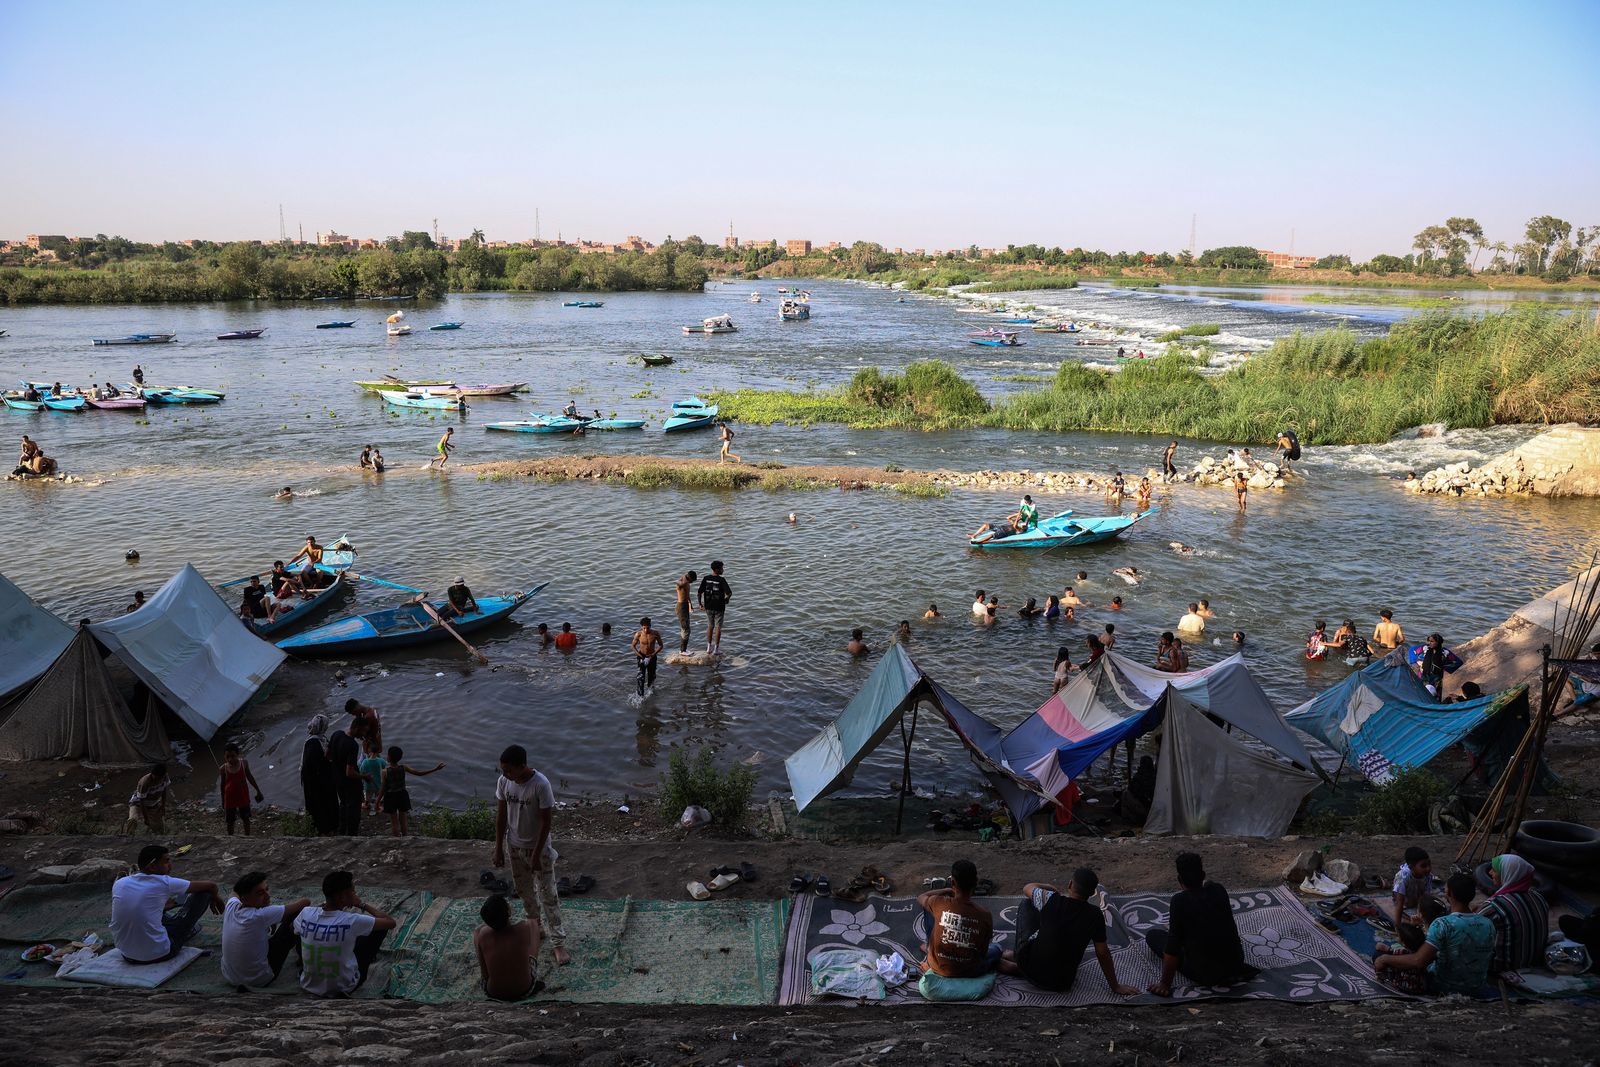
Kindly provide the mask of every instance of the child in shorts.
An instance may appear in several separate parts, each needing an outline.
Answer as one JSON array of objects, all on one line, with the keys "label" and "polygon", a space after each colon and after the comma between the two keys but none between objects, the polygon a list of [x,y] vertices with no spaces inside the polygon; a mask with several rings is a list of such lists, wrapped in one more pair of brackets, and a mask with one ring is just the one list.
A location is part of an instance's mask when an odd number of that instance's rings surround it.
[{"label": "child in shorts", "polygon": [[379,811],[382,783],[382,773],[387,765],[376,743],[369,737],[363,741],[364,758],[359,762],[357,770],[363,780],[364,796],[368,814],[377,815]]},{"label": "child in shorts", "polygon": [[384,812],[389,814],[392,836],[405,836],[409,833],[408,814],[412,807],[406,780],[408,775],[426,776],[443,769],[446,765],[440,761],[434,768],[424,770],[410,767],[403,762],[403,750],[397,746],[391,746],[388,750],[388,761],[382,773],[382,804]]}]

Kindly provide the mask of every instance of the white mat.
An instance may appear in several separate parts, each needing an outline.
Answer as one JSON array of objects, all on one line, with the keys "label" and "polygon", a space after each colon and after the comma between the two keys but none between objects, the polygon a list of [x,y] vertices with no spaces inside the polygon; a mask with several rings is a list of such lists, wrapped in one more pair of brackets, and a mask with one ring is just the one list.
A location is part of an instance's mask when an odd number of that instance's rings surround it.
[{"label": "white mat", "polygon": [[76,963],[72,956],[64,961],[55,976],[60,979],[132,989],[156,989],[202,956],[202,949],[193,946],[182,948],[173,958],[157,963],[131,964],[114,948]]}]

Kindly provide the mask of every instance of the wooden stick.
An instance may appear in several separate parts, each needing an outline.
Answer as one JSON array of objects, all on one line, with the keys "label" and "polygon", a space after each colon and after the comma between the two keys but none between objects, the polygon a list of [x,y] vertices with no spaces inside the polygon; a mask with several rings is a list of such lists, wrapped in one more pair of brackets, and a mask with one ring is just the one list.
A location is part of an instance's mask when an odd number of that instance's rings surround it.
[{"label": "wooden stick", "polygon": [[486,666],[489,662],[488,657],[469,643],[424,599],[417,600],[427,613],[446,631],[475,657],[482,664]]}]

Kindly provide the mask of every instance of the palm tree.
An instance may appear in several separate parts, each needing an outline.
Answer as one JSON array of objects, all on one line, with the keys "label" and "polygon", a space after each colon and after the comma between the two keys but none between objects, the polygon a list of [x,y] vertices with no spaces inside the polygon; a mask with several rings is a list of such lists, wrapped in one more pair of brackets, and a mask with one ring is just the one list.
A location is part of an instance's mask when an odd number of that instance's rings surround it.
[{"label": "palm tree", "polygon": [[486,243],[484,232],[480,228],[476,228],[471,231],[469,240],[481,246]]},{"label": "palm tree", "polygon": [[1495,253],[1495,260],[1504,264],[1510,263],[1505,258],[1511,247],[1504,240],[1497,240],[1488,246],[1491,251]]}]

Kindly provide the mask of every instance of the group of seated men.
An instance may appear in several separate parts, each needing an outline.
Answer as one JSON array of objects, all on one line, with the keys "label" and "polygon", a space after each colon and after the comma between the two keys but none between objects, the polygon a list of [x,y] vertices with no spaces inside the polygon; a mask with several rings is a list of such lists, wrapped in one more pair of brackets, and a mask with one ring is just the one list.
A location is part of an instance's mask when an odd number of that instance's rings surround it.
[{"label": "group of seated men", "polygon": [[[117,952],[131,965],[149,965],[173,959],[193,936],[207,911],[222,915],[221,972],[228,985],[244,989],[265,987],[277,980],[292,951],[299,955],[299,984],[304,991],[320,997],[348,997],[363,984],[387,934],[397,926],[396,919],[361,899],[350,871],[333,871],[323,878],[321,903],[306,898],[273,904],[267,874],[253,870],[237,880],[224,906],[217,882],[172,877],[172,855],[165,846],[152,843],[138,853],[138,871],[114,882],[110,926]],[[542,988],[534,972],[543,937],[538,921],[529,918],[513,924],[508,900],[499,894],[489,897],[481,911],[485,924],[473,937],[483,991],[493,999],[518,1001]]]},{"label": "group of seated men", "polygon": [[[993,941],[993,915],[973,899],[978,873],[972,861],[958,860],[952,867],[951,886],[923,892],[917,901],[929,918],[924,968],[941,976],[955,978],[979,977],[992,971],[1023,977],[1042,989],[1064,993],[1073,986],[1086,949],[1090,946],[1110,989],[1122,996],[1135,996],[1141,990],[1121,983],[1107,941],[1106,923],[1100,904],[1093,899],[1099,884],[1096,872],[1086,867],[1075,871],[1064,889],[1041,883],[1027,884],[1017,915],[1015,949],[1003,951]],[[1200,855],[1186,851],[1175,859],[1180,890],[1172,898],[1168,928],[1147,933],[1147,946],[1162,962],[1161,978],[1146,989],[1157,996],[1169,996],[1178,973],[1201,985],[1230,985],[1253,978],[1257,972],[1247,965],[1228,894],[1222,886],[1206,879]]]}]

